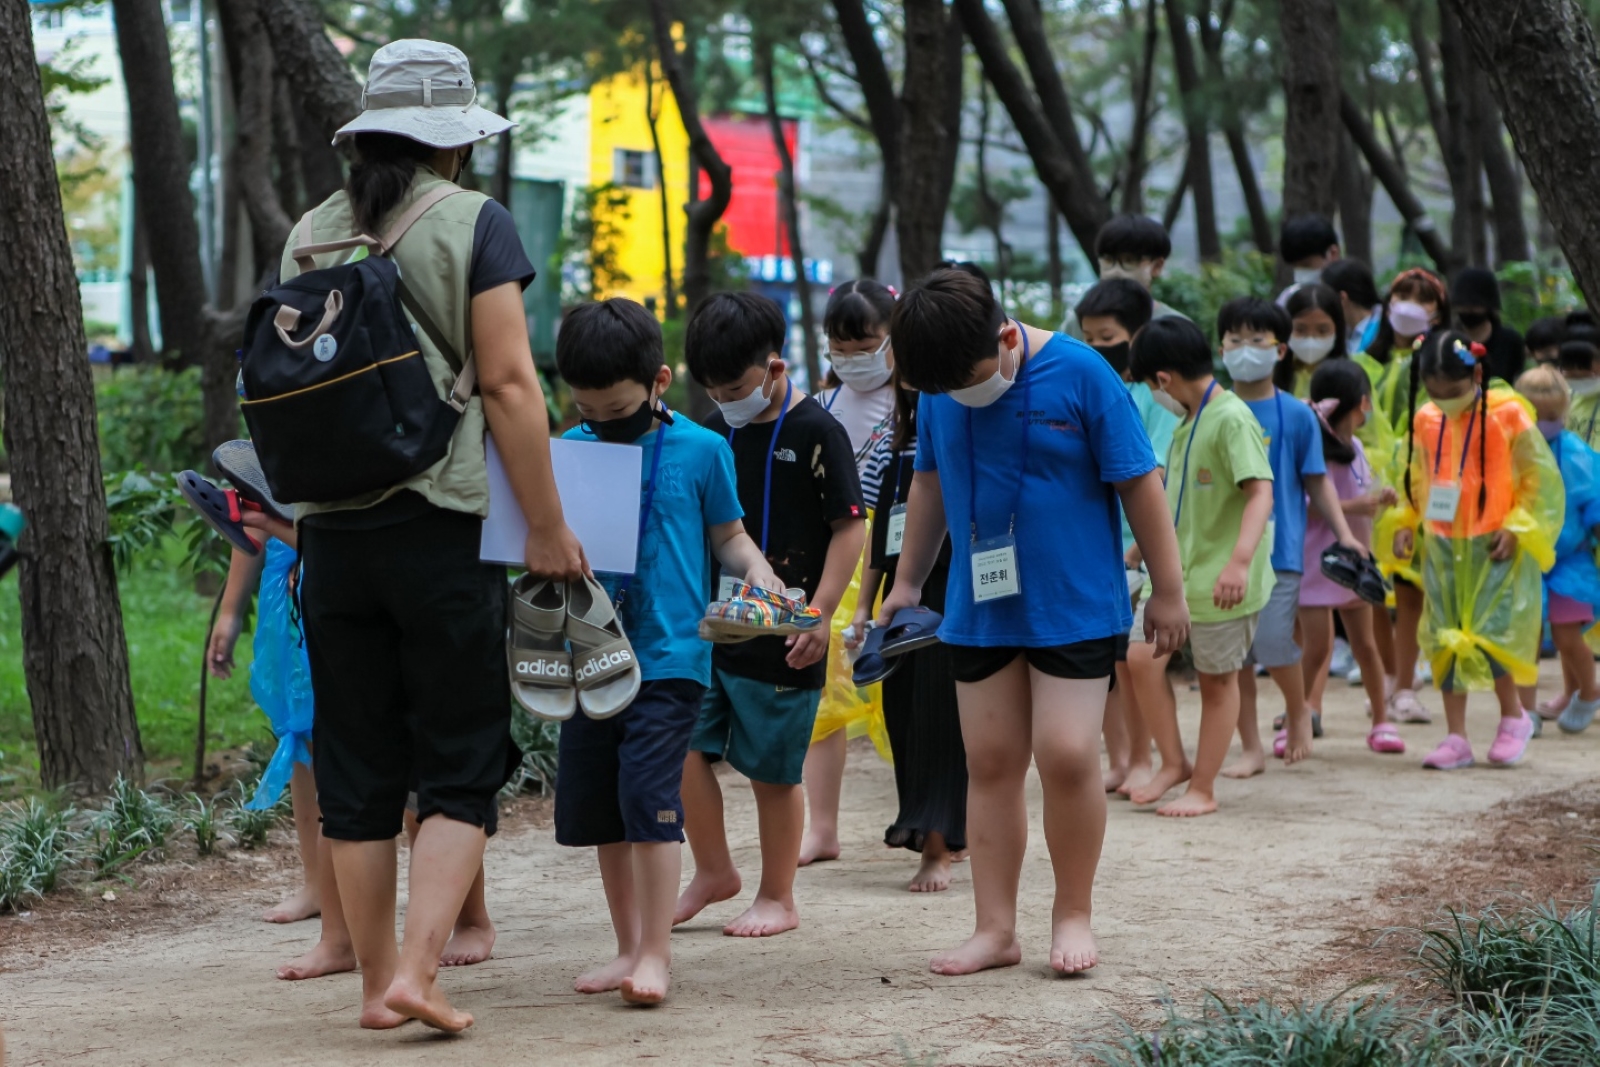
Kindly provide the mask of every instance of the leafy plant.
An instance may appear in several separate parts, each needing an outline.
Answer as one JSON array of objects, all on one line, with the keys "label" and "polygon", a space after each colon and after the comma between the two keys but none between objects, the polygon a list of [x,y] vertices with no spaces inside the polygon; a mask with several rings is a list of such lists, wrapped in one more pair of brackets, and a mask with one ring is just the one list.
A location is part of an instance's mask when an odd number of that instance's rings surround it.
[{"label": "leafy plant", "polygon": [[282,821],[284,810],[281,805],[259,810],[245,807],[241,804],[232,808],[228,815],[228,825],[242,849],[255,850],[266,846],[270,832]]},{"label": "leafy plant", "polygon": [[178,537],[184,548],[182,565],[192,572],[209,571],[222,574],[227,572],[231,549],[229,543],[194,512],[178,489],[172,475],[143,471],[131,471],[120,474],[109,473],[104,477],[113,557],[118,570],[126,570],[133,561],[161,545],[170,537]]},{"label": "leafy plant", "polygon": [[207,458],[202,426],[203,410],[198,367],[175,371],[142,366],[121,370],[96,386],[97,421],[103,469],[110,470],[144,469],[163,472],[202,468]]},{"label": "leafy plant", "polygon": [[1224,303],[1237,297],[1249,295],[1270,299],[1275,296],[1274,272],[1275,266],[1272,258],[1255,252],[1228,249],[1220,262],[1202,264],[1197,273],[1167,269],[1152,285],[1152,295],[1193,319],[1211,341],[1216,342],[1214,334],[1217,313]]},{"label": "leafy plant", "polygon": [[513,708],[511,731],[513,740],[523,752],[522,760],[501,792],[502,797],[510,797],[529,791],[543,797],[552,793],[555,788],[559,724],[535,718],[519,706]]},{"label": "leafy plant", "polygon": [[109,875],[144,855],[160,852],[177,822],[177,816],[162,798],[119,775],[102,805],[90,818],[91,839],[90,858],[98,876]]},{"label": "leafy plant", "polygon": [[224,828],[223,818],[218,810],[216,801],[197,795],[191,795],[181,817],[184,827],[194,835],[198,854],[203,857],[213,855],[221,842],[232,839]]},{"label": "leafy plant", "polygon": [[81,842],[81,835],[73,826],[76,813],[72,808],[57,808],[43,803],[37,798],[30,798],[24,803],[11,806],[0,813],[0,911],[17,910],[53,891],[58,885],[63,874],[75,861]]}]

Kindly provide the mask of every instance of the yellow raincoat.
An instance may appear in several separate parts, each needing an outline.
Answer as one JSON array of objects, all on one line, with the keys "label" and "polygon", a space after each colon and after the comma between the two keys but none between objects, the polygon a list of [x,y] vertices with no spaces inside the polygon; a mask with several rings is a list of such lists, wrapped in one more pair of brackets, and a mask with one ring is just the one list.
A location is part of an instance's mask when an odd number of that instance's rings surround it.
[{"label": "yellow raincoat", "polygon": [[1596,444],[1600,439],[1600,391],[1592,394],[1573,396],[1565,422],[1566,428],[1581,438],[1592,449],[1596,448]]}]

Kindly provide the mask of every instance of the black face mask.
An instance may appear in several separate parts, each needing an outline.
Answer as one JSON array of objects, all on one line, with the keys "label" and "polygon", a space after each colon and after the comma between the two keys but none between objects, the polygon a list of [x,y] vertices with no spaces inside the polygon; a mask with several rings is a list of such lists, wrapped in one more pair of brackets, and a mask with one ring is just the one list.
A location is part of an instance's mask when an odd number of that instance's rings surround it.
[{"label": "black face mask", "polygon": [[583,426],[602,442],[628,444],[636,441],[652,428],[655,419],[670,424],[672,418],[657,405],[653,397],[644,402],[633,413],[619,418],[607,420],[583,420]]},{"label": "black face mask", "polygon": [[1125,341],[1113,345],[1105,346],[1094,345],[1095,350],[1102,356],[1119,375],[1125,374],[1129,364],[1130,343]]},{"label": "black face mask", "polygon": [[1476,329],[1489,322],[1492,315],[1486,311],[1464,311],[1457,314],[1463,325],[1470,329]]}]

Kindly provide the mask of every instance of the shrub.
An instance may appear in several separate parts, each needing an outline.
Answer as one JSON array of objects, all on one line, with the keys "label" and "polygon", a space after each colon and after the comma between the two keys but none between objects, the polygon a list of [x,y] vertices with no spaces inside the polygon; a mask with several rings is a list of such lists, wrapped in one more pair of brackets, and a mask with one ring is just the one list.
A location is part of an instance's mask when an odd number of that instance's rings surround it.
[{"label": "shrub", "polygon": [[229,811],[228,826],[242,848],[252,850],[265,847],[271,830],[277,826],[283,817],[283,806],[278,805],[262,810],[251,809],[238,804]]},{"label": "shrub", "polygon": [[182,815],[183,826],[194,835],[198,855],[202,857],[212,856],[221,842],[232,839],[224,829],[224,821],[218,810],[216,802],[198,795],[191,795]]},{"label": "shrub", "polygon": [[207,458],[202,430],[203,416],[199,368],[189,368],[176,372],[142,366],[121,370],[96,386],[97,420],[102,462],[104,470],[144,469],[165,472],[203,468]]},{"label": "shrub", "polygon": [[89,854],[98,877],[109,875],[138,858],[161,851],[177,821],[175,814],[162,798],[119,775],[102,805],[90,818],[92,842]]},{"label": "shrub", "polygon": [[1216,344],[1215,327],[1217,314],[1223,304],[1239,296],[1255,296],[1270,300],[1276,296],[1274,258],[1259,253],[1228,249],[1219,263],[1203,263],[1196,273],[1167,269],[1152,287],[1152,295],[1193,319],[1212,343]]},{"label": "shrub", "polygon": [[72,808],[57,809],[31,797],[26,803],[13,806],[0,813],[0,912],[18,910],[57,888],[63,874],[75,861],[82,837],[73,827],[75,812]]},{"label": "shrub", "polygon": [[522,760],[500,794],[506,798],[530,791],[544,797],[553,792],[555,784],[559,724],[534,718],[519,706],[514,706],[511,728],[512,739],[523,752]]}]

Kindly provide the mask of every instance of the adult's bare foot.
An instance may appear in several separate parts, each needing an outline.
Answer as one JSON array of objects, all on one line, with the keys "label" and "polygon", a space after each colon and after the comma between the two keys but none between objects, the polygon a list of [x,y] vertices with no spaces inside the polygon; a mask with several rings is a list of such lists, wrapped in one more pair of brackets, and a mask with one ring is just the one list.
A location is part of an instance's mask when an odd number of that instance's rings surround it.
[{"label": "adult's bare foot", "polygon": [[445,967],[474,965],[489,960],[497,934],[492,924],[474,925],[458,923],[440,958],[440,965]]},{"label": "adult's bare foot", "polygon": [[624,980],[632,973],[635,965],[634,958],[630,955],[624,956],[620,955],[608,963],[584,973],[575,980],[574,988],[577,992],[585,994],[596,994],[620,989]]},{"label": "adult's bare foot", "polygon": [[1163,765],[1144,786],[1131,792],[1129,798],[1135,805],[1146,805],[1156,803],[1168,792],[1191,778],[1192,768],[1186,760],[1182,765],[1175,766]]},{"label": "adult's bare foot", "polygon": [[383,1006],[406,1018],[414,1018],[427,1026],[448,1033],[457,1033],[473,1025],[474,1019],[471,1014],[454,1008],[435,980],[424,985],[410,979],[397,977],[391,984],[383,1000]]},{"label": "adult's bare foot", "polygon": [[285,924],[300,922],[320,915],[320,895],[312,886],[302,886],[299,890],[264,913],[262,917],[266,923]]},{"label": "adult's bare foot", "polygon": [[347,944],[342,946],[333,945],[326,941],[319,941],[312,950],[279,966],[275,974],[280,980],[291,981],[307,980],[333,974],[356,971],[357,962],[352,946]]},{"label": "adult's bare foot", "polygon": [[764,937],[776,935],[797,928],[801,922],[792,901],[787,904],[758,896],[749,908],[723,929],[724,935],[736,937]]},{"label": "adult's bare foot", "polygon": [[674,912],[673,925],[679,925],[695,917],[707,906],[730,899],[739,894],[742,888],[742,882],[737,871],[716,875],[708,875],[697,871],[690,883],[681,893]]},{"label": "adult's bare foot", "polygon": [[1161,816],[1181,818],[1207,815],[1218,811],[1218,804],[1213,796],[1198,792],[1191,788],[1178,799],[1157,809],[1157,814]]},{"label": "adult's bare foot", "polygon": [[670,980],[669,966],[666,960],[651,956],[641,956],[631,975],[622,979],[620,987],[622,999],[629,1004],[648,1006],[659,1004],[666,999]]},{"label": "adult's bare foot", "polygon": [[1084,972],[1096,966],[1098,962],[1098,951],[1096,942],[1091,932],[1089,916],[1079,913],[1057,920],[1054,924],[1050,962],[1051,967],[1060,975],[1069,975]]},{"label": "adult's bare foot", "polygon": [[1126,799],[1134,792],[1147,786],[1155,773],[1154,766],[1147,764],[1130,766],[1125,778],[1115,791]]},{"label": "adult's bare foot", "polygon": [[803,838],[799,859],[799,866],[803,867],[815,863],[839,859],[841,849],[836,830],[828,833],[819,833],[808,829]]},{"label": "adult's bare foot", "polygon": [[1264,773],[1266,764],[1264,752],[1260,749],[1243,751],[1239,758],[1225,765],[1220,772],[1222,776],[1232,779],[1247,779]]},{"label": "adult's bare foot", "polygon": [[951,880],[951,857],[949,852],[941,850],[937,852],[926,848],[922,854],[919,868],[908,886],[909,891],[915,893],[937,892],[947,890]]},{"label": "adult's bare foot", "polygon": [[960,946],[936,956],[930,961],[930,970],[934,973],[949,976],[972,974],[983,970],[1018,965],[1022,957],[1020,945],[1015,936],[999,937],[981,932],[975,934]]}]

